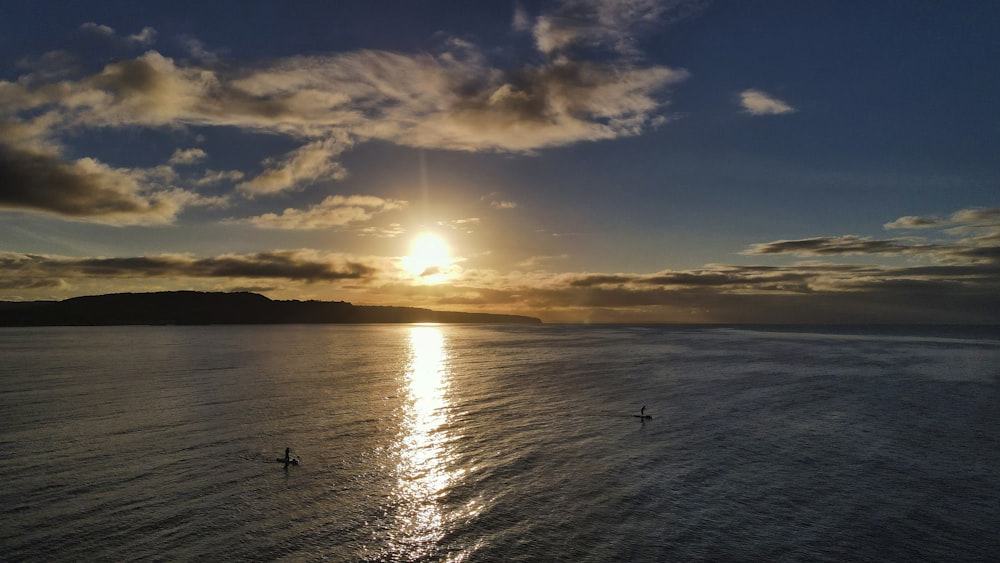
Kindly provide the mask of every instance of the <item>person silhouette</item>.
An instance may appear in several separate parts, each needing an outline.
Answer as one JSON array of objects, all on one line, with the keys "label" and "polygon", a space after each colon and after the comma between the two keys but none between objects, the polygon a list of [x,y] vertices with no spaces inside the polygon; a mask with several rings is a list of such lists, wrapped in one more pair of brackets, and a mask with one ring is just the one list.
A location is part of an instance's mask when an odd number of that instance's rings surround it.
[{"label": "person silhouette", "polygon": [[290,448],[286,447],[284,459],[284,462],[287,464],[291,462],[290,453]]}]

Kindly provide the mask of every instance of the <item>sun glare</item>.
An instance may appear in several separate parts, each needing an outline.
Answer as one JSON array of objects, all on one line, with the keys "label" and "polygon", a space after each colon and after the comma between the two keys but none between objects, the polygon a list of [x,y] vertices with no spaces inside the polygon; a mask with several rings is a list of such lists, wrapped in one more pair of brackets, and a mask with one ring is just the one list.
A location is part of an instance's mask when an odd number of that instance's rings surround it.
[{"label": "sun glare", "polygon": [[416,238],[411,245],[410,255],[403,258],[403,267],[412,275],[426,281],[438,281],[443,277],[451,263],[449,248],[443,239],[435,235],[429,234],[423,234]]}]

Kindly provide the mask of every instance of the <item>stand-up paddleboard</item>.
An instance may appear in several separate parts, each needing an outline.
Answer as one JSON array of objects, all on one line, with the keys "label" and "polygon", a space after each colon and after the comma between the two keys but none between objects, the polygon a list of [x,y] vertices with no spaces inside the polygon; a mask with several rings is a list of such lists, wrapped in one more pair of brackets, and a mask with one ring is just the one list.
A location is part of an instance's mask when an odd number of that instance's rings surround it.
[{"label": "stand-up paddleboard", "polygon": [[299,464],[299,460],[294,458],[287,460],[283,458],[276,458],[276,461],[282,463],[293,465],[297,465]]},{"label": "stand-up paddleboard", "polygon": [[651,420],[653,417],[650,415],[645,415],[644,412],[646,408],[645,404],[640,410],[640,414],[638,415],[633,415],[633,417],[639,418],[642,420]]}]

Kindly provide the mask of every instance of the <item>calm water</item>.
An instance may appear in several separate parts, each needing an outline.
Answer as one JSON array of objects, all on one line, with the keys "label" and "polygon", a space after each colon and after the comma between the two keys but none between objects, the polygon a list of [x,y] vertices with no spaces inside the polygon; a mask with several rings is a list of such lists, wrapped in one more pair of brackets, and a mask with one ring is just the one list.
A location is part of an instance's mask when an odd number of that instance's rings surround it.
[{"label": "calm water", "polygon": [[[1000,338],[996,332],[848,333],[658,327],[372,325],[366,326],[142,327],[0,329],[0,507],[0,559],[11,561],[452,560],[456,561],[915,560],[996,560],[1000,555]],[[275,462],[287,445],[303,460],[296,468]],[[643,404],[653,420],[634,418]]]}]

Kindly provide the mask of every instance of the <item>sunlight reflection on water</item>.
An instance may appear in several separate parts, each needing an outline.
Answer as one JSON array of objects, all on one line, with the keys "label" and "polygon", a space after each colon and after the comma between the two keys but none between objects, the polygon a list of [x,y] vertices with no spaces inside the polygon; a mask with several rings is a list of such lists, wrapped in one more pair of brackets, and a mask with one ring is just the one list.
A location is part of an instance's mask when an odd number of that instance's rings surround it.
[{"label": "sunlight reflection on water", "polygon": [[399,505],[397,528],[400,535],[395,539],[393,551],[412,557],[429,554],[446,532],[446,516],[438,500],[444,491],[460,477],[459,472],[449,469],[450,454],[444,435],[440,430],[447,420],[448,394],[450,377],[445,339],[440,328],[430,325],[417,325],[410,329],[410,362],[405,374],[405,383],[408,396],[405,415],[404,434],[400,446],[397,491]]}]

